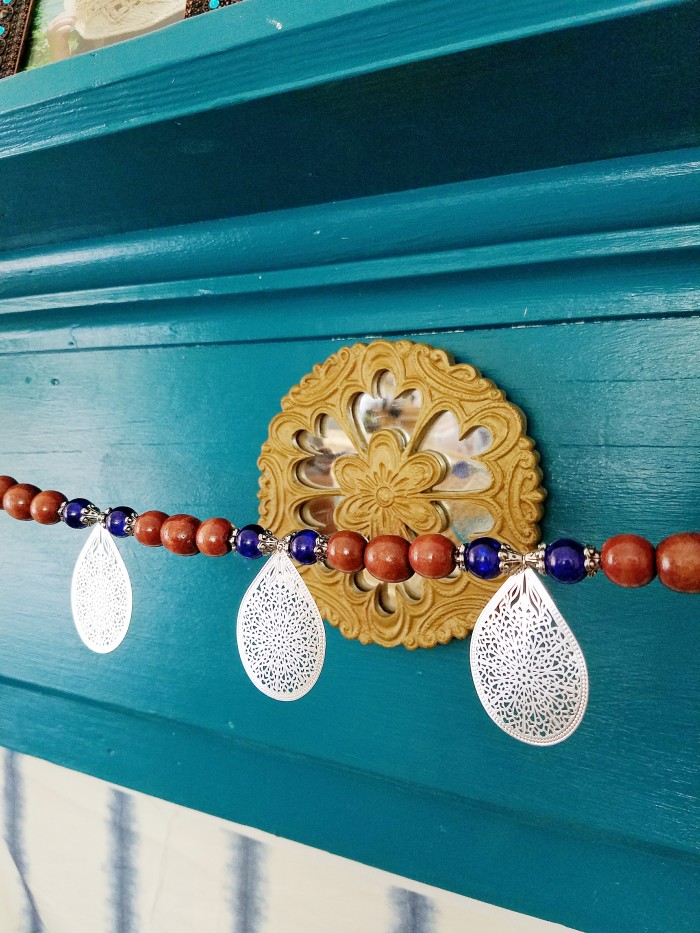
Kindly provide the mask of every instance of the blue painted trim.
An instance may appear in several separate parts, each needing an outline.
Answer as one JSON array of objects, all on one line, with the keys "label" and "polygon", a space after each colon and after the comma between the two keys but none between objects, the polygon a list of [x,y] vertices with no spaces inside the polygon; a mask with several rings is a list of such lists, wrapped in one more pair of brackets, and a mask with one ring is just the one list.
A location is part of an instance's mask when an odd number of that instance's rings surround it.
[{"label": "blue painted trim", "polygon": [[362,276],[363,263],[381,261],[388,277],[426,274],[684,247],[697,244],[700,215],[700,147],[568,166],[289,210],[140,232],[0,255],[0,315],[14,309],[5,299],[38,297],[31,307],[56,306],[47,297],[85,291],[85,304],[105,293],[105,300],[113,300],[129,286],[170,283],[186,298],[222,278],[219,294],[280,288],[274,278],[301,272],[314,285],[377,278],[374,266]]},{"label": "blue painted trim", "polygon": [[[38,313],[9,314],[0,319],[0,354],[74,353],[94,349],[270,343],[316,339],[347,340],[410,334],[414,338],[442,331],[457,333],[486,328],[519,327],[589,321],[694,317],[700,302],[699,262],[696,249],[638,258],[614,266],[605,260],[518,268],[516,275],[508,266],[492,272],[411,279],[408,291],[406,280],[364,282],[351,287],[283,290],[258,295],[173,297],[159,301],[107,302],[98,308],[78,302],[73,308],[68,295],[66,307]],[[386,316],[385,309],[399,300],[401,316]],[[124,327],[129,327],[129,343],[124,342]],[[297,322],[304,319],[303,331]],[[162,286],[166,297],[170,288]]]},{"label": "blue painted trim", "polygon": [[[133,346],[181,345],[299,338],[298,313],[305,312],[304,337],[430,332],[426,308],[441,308],[434,325],[451,329],[696,313],[700,292],[697,250],[700,240],[700,149],[687,150],[544,171],[251,217],[199,224],[7,255],[0,263],[0,353],[97,348],[124,345],[120,328],[129,323]],[[377,312],[400,291],[401,322]],[[329,300],[335,308],[332,319],[326,314]]]},{"label": "blue painted trim", "polygon": [[[699,91],[696,57],[698,21],[688,3],[641,14],[529,37],[460,52],[439,43],[414,60],[375,58],[382,42],[425,41],[421,19],[430,20],[429,33],[464,29],[472,9],[488,20],[492,6],[469,6],[457,16],[445,0],[403,1],[375,8],[366,18],[357,14],[335,18],[332,29],[297,34],[266,25],[276,33],[269,47],[250,46],[246,63],[238,52],[209,61],[210,73],[168,75],[139,63],[149,85],[134,87],[105,68],[91,83],[88,100],[71,94],[6,114],[0,125],[3,189],[0,240],[7,250],[289,209],[615,157],[698,145],[698,129],[691,102]],[[262,70],[274,71],[274,82],[256,96],[245,96],[246,81],[258,84]],[[195,88],[198,106],[186,114],[173,115],[172,107]],[[184,43],[198,22],[170,27],[170,42]],[[518,5],[508,0],[514,22],[533,14],[534,3]],[[297,88],[279,82],[301,66],[309,79]],[[143,56],[140,40],[102,51]],[[375,13],[406,17],[395,29],[375,19]],[[337,63],[345,55],[357,69],[337,76]],[[53,67],[37,72],[44,85],[52,88]],[[145,106],[151,123],[139,125],[139,111]],[[650,87],[642,108],[635,89]],[[372,58],[371,73],[362,73],[363,56]],[[212,98],[209,90],[218,83],[224,96]],[[238,16],[245,4],[221,12]],[[92,110],[92,93],[105,98]],[[281,54],[291,42],[289,63]]]},{"label": "blue painted trim", "polygon": [[467,249],[323,266],[267,271],[263,274],[201,278],[63,292],[0,300],[0,315],[68,308],[88,308],[92,311],[102,306],[197,299],[210,299],[352,285],[357,283],[414,279],[441,275],[584,260],[663,253],[669,251],[688,251],[700,248],[700,223],[668,228],[657,228],[533,241]]},{"label": "blue painted trim", "polygon": [[315,0],[314,4],[287,0],[257,0],[220,10],[215,18],[205,15],[123,44],[52,65],[50,82],[37,70],[3,81],[0,150],[6,156],[81,140],[105,133],[107,113],[109,133],[241,103],[420,60],[566,28],[682,5],[683,0],[506,0],[484,4],[462,4],[456,16],[453,0]]},{"label": "blue painted trim", "polygon": [[[646,929],[647,917],[663,914],[667,928],[675,933],[696,933],[695,917],[700,887],[700,862],[695,855],[575,824],[561,824],[444,793],[339,766],[317,759],[273,750],[186,725],[58,696],[55,691],[41,693],[0,682],[0,706],[14,726],[7,738],[18,749],[78,769],[205,812],[209,812],[372,865],[492,903],[596,933]],[[353,818],[353,833],[347,833],[348,816],[356,813],[361,800],[361,819]],[[54,725],[59,720],[64,742],[56,746]],[[532,883],[546,865],[547,884]],[[620,891],[635,891],[634,897],[620,897]],[[109,753],[101,737],[110,734]],[[85,742],[90,744],[92,755],[84,755]],[[193,771],[182,765],[196,761]],[[103,743],[104,758],[97,757]]]}]

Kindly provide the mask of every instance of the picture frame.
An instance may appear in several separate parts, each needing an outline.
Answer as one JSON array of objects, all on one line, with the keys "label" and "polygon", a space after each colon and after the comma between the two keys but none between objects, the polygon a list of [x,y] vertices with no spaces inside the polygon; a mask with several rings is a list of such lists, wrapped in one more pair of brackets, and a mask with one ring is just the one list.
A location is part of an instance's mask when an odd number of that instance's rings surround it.
[{"label": "picture frame", "polygon": [[0,0],[0,56],[0,78],[11,76],[19,70],[25,48],[34,7],[36,0]]},{"label": "picture frame", "polygon": [[[75,33],[75,19],[80,20],[80,0],[68,0],[65,6],[57,0],[0,0],[0,78],[8,77],[27,67],[31,68],[80,53],[104,44],[108,44],[148,32],[151,28],[135,31],[121,37],[106,36],[102,43],[96,42],[94,36],[87,37],[87,48],[81,48]],[[181,0],[182,8],[178,18],[188,18],[231,5],[242,0]],[[70,19],[72,11],[73,29],[65,23],[47,39],[44,21],[54,20],[57,12]],[[153,0],[144,0],[144,6],[153,5]],[[53,9],[58,2],[62,10]],[[78,9],[68,10],[77,5]],[[152,28],[160,28],[156,23]]]},{"label": "picture frame", "polygon": [[187,0],[186,18],[198,15],[241,2],[242,0]]}]

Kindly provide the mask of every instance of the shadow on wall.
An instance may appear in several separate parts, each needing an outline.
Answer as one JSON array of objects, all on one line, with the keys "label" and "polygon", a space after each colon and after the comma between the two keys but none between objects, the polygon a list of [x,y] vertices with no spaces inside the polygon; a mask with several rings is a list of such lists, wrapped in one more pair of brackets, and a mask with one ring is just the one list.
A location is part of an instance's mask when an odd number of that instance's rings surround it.
[{"label": "shadow on wall", "polygon": [[95,933],[360,933],[453,933],[472,929],[484,933],[555,933],[563,927],[391,875],[359,863],[134,792],[1,748],[1,811],[4,845],[0,844],[0,903],[2,907],[2,933],[58,933],[67,929]]}]

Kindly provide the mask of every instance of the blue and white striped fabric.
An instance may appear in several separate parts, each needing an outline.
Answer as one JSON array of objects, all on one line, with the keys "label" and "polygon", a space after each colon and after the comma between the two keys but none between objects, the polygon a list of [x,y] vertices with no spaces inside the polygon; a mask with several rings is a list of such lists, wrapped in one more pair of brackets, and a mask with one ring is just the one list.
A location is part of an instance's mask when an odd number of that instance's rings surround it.
[{"label": "blue and white striped fabric", "polygon": [[423,885],[315,849],[120,788],[15,752],[0,749],[1,811],[4,844],[0,846],[0,933],[467,933],[554,933],[563,927]]}]

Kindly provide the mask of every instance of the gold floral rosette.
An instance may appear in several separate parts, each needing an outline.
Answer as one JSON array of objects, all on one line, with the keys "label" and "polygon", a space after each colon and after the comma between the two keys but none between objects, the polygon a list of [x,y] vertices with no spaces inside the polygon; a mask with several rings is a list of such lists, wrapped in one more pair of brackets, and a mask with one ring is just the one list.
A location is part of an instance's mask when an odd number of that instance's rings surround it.
[{"label": "gold floral rosette", "polygon": [[[505,400],[504,392],[468,364],[453,364],[446,353],[422,343],[377,341],[343,348],[314,369],[282,399],[282,412],[273,419],[260,458],[260,522],[279,536],[305,526],[329,535],[342,528],[370,537],[392,533],[410,540],[424,533],[444,533],[457,543],[488,534],[525,552],[537,544],[544,492],[534,443],[525,433],[525,418],[518,408]],[[386,646],[429,647],[467,636],[499,581],[482,581],[456,569],[449,578],[433,580],[415,575],[400,585],[378,581],[366,571],[345,575],[320,564],[299,568],[323,616],[347,637]]]}]

